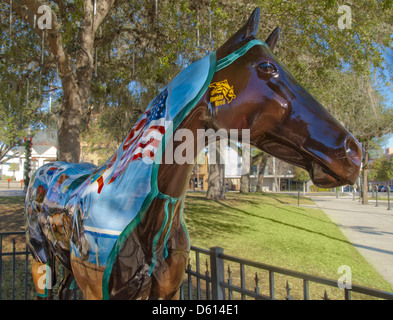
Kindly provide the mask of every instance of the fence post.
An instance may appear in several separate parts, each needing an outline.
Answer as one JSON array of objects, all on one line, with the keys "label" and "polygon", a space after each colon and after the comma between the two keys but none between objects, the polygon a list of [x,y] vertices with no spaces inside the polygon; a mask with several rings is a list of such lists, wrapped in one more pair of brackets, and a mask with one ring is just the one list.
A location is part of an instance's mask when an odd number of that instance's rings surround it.
[{"label": "fence post", "polygon": [[221,287],[221,282],[224,282],[224,259],[219,258],[219,254],[223,254],[224,250],[220,247],[212,247],[210,249],[211,271],[212,294],[212,300],[225,300],[225,295],[224,288]]},{"label": "fence post", "polygon": [[390,192],[391,190],[389,185],[387,188],[388,202],[388,209],[386,210],[393,210],[391,209],[390,196]]}]

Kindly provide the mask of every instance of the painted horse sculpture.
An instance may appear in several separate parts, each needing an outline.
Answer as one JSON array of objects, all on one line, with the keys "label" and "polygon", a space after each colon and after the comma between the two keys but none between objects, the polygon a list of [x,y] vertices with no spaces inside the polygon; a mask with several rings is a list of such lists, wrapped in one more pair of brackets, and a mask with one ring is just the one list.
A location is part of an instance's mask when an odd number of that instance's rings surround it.
[{"label": "painted horse sculpture", "polygon": [[54,264],[57,259],[65,268],[65,275],[60,284],[59,298],[68,298],[75,278],[86,299],[172,299],[177,297],[188,260],[189,240],[183,217],[183,204],[193,164],[163,162],[183,140],[174,138],[173,147],[168,149],[166,141],[180,129],[186,129],[193,133],[194,140],[189,141],[196,156],[201,150],[196,142],[198,129],[238,130],[239,136],[248,131],[251,145],[288,162],[306,169],[316,185],[327,188],[354,183],[358,177],[361,155],[358,142],[335,118],[303,88],[272,52],[278,39],[279,29],[275,29],[265,42],[255,39],[259,23],[259,9],[256,9],[246,24],[216,51],[189,66],[170,82],[150,104],[113,156],[99,167],[85,163],[76,164],[57,162],[47,164],[35,171],[28,188],[25,207],[27,243],[35,258],[32,267],[33,278],[38,296],[42,298],[51,298],[54,279]]}]

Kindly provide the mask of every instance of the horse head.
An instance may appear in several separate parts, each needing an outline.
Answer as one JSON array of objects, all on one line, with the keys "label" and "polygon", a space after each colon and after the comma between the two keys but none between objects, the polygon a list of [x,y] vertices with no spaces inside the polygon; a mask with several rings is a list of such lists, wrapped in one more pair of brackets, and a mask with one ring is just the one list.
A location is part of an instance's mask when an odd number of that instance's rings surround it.
[{"label": "horse head", "polygon": [[246,24],[217,50],[217,69],[208,92],[208,102],[214,126],[228,130],[232,128],[250,130],[250,144],[278,158],[307,170],[315,185],[328,188],[348,184],[354,184],[358,176],[361,162],[361,149],[356,139],[300,84],[286,66],[274,55],[273,51],[279,37],[280,29],[276,28],[264,43],[255,38],[259,23],[259,9],[256,9]]}]

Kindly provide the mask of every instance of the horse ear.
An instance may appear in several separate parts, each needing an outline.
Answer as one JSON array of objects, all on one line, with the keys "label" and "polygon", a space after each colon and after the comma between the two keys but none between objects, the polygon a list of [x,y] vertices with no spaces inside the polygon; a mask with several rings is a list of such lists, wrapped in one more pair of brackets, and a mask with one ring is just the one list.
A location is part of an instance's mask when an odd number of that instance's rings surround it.
[{"label": "horse ear", "polygon": [[239,48],[239,44],[248,38],[252,38],[256,36],[258,30],[260,19],[260,9],[256,8],[253,12],[245,25],[241,28],[216,51],[217,59],[221,59],[234,51]]},{"label": "horse ear", "polygon": [[273,31],[269,36],[265,42],[268,44],[269,48],[273,51],[279,38],[280,32],[280,28],[278,27],[273,30]]}]

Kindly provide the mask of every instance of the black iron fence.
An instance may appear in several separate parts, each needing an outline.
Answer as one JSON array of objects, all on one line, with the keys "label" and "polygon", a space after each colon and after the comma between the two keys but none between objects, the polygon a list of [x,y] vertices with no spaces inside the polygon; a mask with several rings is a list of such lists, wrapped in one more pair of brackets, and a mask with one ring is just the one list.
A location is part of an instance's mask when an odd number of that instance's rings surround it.
[{"label": "black iron fence", "polygon": [[[258,300],[291,299],[302,299],[306,300],[323,299],[384,299],[393,300],[393,293],[378,290],[352,284],[351,288],[339,289],[337,280],[328,279],[256,262],[238,258],[224,254],[224,250],[218,246],[208,250],[195,247],[191,247],[190,261],[186,270],[185,279],[180,290],[180,300],[227,300],[254,299]],[[1,232],[0,237],[0,300],[24,300],[35,299],[35,292],[30,273],[31,255],[26,247],[24,232]],[[75,287],[73,299],[81,299],[80,291]]]},{"label": "black iron fence", "polygon": [[17,180],[6,179],[2,179],[4,180],[0,180],[0,189],[18,189],[23,190],[23,180],[15,181]]},{"label": "black iron fence", "polygon": [[[235,257],[224,254],[224,250],[218,246],[209,250],[192,247],[190,262],[186,271],[186,279],[182,285],[180,295],[181,299],[233,300],[246,299],[269,300],[282,299],[315,300],[319,299],[324,300],[378,299],[393,300],[393,293],[352,284],[350,288],[346,284],[344,289],[340,289],[338,285],[339,277],[335,280],[316,276]],[[195,266],[192,269],[191,263]]]}]

